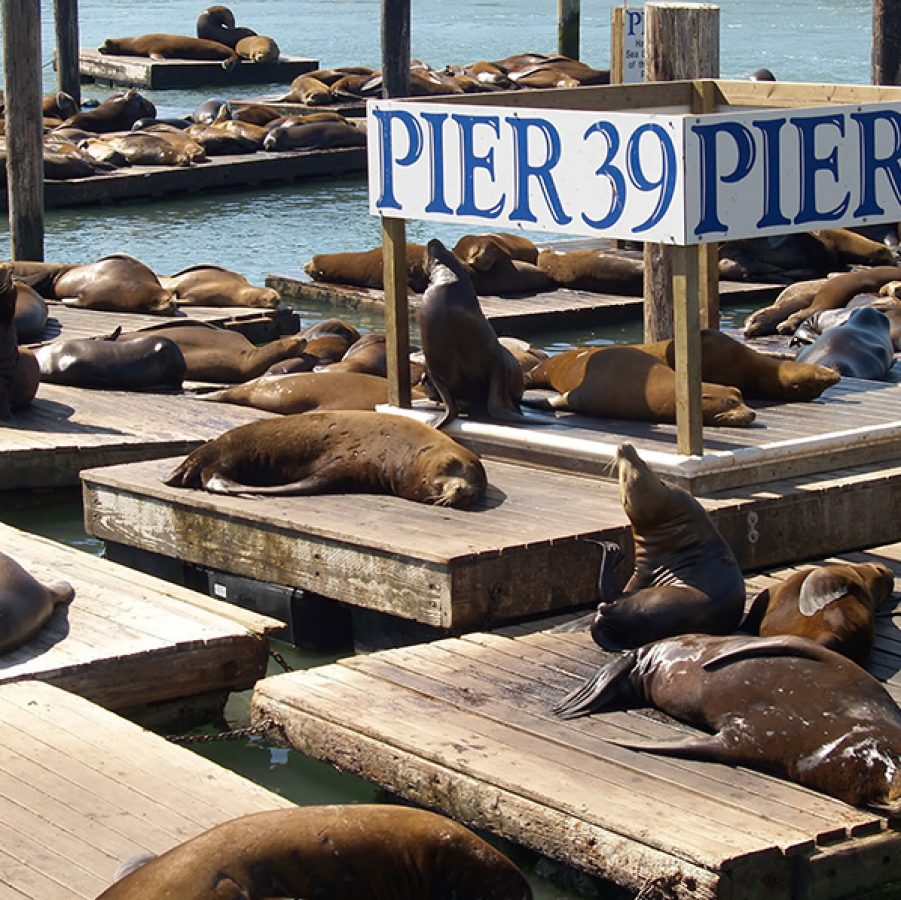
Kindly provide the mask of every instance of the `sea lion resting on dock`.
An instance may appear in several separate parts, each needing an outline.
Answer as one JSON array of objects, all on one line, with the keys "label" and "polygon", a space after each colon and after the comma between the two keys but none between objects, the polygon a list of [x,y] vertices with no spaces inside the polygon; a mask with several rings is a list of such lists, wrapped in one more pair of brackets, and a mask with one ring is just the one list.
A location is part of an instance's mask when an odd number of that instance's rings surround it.
[{"label": "sea lion resting on dock", "polygon": [[74,596],[74,590],[68,582],[59,581],[47,586],[43,585],[13,559],[0,552],[0,655],[9,653],[33,638],[47,622],[56,606],[70,603]]},{"label": "sea lion resting on dock", "polygon": [[881,295],[867,294],[859,294],[844,307],[832,310],[823,310],[807,318],[798,327],[791,340],[791,347],[812,343],[829,329],[845,323],[857,308],[871,307],[880,311],[888,318],[890,327],[890,336],[895,352],[901,352],[901,300],[892,295],[889,289],[894,285],[901,285],[901,282],[891,282],[879,289]]},{"label": "sea lion resting on dock", "polygon": [[173,275],[160,277],[161,286],[170,291],[178,305],[224,307],[277,308],[280,295],[272,288],[252,286],[242,274],[211,264],[200,264],[181,270]]},{"label": "sea lion resting on dock", "polygon": [[484,495],[487,480],[483,466],[477,456],[441,432],[414,419],[368,411],[306,412],[237,426],[193,451],[164,482],[179,487],[202,488],[215,493],[261,495],[302,495],[354,491],[392,494],[409,500],[441,506],[470,507]]},{"label": "sea lion resting on dock", "polygon": [[104,891],[97,900],[160,900],[177,897],[183,900],[212,900],[219,897],[321,897],[330,900],[380,900],[386,896],[402,900],[532,900],[532,891],[524,876],[504,855],[460,824],[436,813],[406,807],[368,804],[299,807],[249,814],[218,825],[140,866]]},{"label": "sea lion resting on dock", "polygon": [[547,248],[538,255],[538,266],[559,286],[575,290],[608,293],[630,296],[641,296],[643,289],[643,261],[640,256],[634,257],[596,250],[575,250],[564,253]]},{"label": "sea lion resting on dock", "polygon": [[713,731],[669,742],[613,741],[618,745],[662,755],[719,762],[771,772],[855,806],[870,807],[897,815],[901,796],[901,711],[883,686],[860,666],[835,652],[803,638],[788,636],[770,637],[685,635],[651,643],[616,657],[559,704],[556,711],[565,718],[606,710],[654,707],[684,722]]},{"label": "sea lion resting on dock", "polygon": [[802,309],[809,307],[818,291],[827,282],[826,277],[796,282],[784,288],[773,303],[754,311],[746,319],[743,330],[746,337],[755,337],[776,334],[778,325],[790,315]]},{"label": "sea lion resting on dock", "polygon": [[25,283],[16,281],[15,322],[18,343],[37,341],[41,338],[49,316],[48,307],[45,299],[34,289]]},{"label": "sea lion resting on dock", "polygon": [[11,418],[11,412],[23,409],[30,405],[38,389],[40,378],[39,366],[32,352],[27,348],[19,347],[15,320],[17,300],[17,290],[10,265],[3,265],[0,269],[0,420]]},{"label": "sea lion resting on dock", "polygon": [[221,61],[222,67],[229,70],[239,62],[239,56],[234,50],[217,41],[205,40],[182,35],[163,33],[151,33],[133,37],[109,38],[97,49],[101,54],[142,57],[147,57],[154,60],[176,59]]},{"label": "sea lion resting on dock", "polygon": [[893,595],[894,573],[887,566],[877,563],[842,563],[804,569],[790,575],[777,585],[763,590],[755,597],[743,627],[762,636],[793,635],[811,640],[864,665],[872,649],[876,611]]},{"label": "sea lion resting on dock", "polygon": [[[383,261],[384,251],[381,246],[368,251],[355,251],[314,255],[310,261],[304,265],[304,271],[315,281],[321,281],[383,289]],[[408,286],[414,292],[421,293],[425,288],[428,281],[425,245],[407,244],[406,249],[407,280]]]},{"label": "sea lion resting on dock", "polygon": [[156,117],[156,108],[152,102],[143,96],[133,87],[121,94],[117,94],[102,101],[97,107],[80,111],[64,121],[63,126],[69,128],[76,128],[95,133],[106,133],[129,130],[135,122],[142,118]]}]

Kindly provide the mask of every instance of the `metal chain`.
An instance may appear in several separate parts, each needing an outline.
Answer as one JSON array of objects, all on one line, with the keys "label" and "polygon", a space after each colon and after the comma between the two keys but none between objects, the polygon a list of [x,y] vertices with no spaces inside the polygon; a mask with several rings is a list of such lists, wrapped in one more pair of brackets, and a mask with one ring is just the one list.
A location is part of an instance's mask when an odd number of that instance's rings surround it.
[{"label": "metal chain", "polygon": [[282,654],[270,647],[269,650],[269,654],[273,660],[283,668],[285,672],[291,672],[296,671],[285,659]]},{"label": "metal chain", "polygon": [[271,718],[265,718],[254,724],[240,728],[231,729],[213,734],[204,734],[166,735],[166,740],[178,744],[203,744],[244,739],[253,736],[261,736],[277,725]]}]

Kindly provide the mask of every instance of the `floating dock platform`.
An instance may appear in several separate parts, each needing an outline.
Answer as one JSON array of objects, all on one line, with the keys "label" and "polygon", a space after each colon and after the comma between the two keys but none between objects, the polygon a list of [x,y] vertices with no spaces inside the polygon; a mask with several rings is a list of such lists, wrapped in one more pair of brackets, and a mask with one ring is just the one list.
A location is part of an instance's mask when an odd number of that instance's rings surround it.
[{"label": "floating dock platform", "polygon": [[[46,209],[84,205],[100,205],[119,201],[153,199],[219,189],[247,189],[314,178],[328,178],[350,174],[362,174],[366,167],[366,147],[348,147],[318,150],[257,151],[253,153],[210,156],[205,162],[186,166],[130,166],[108,174],[64,180],[44,180],[44,205]],[[5,195],[0,201],[0,210],[8,208]]]},{"label": "floating dock platform", "polygon": [[0,768],[3,786],[0,800],[0,897],[48,900],[83,900],[96,897],[111,884],[120,864],[142,853],[161,853],[210,828],[241,815],[293,806],[289,801],[217,765],[75,695],[45,684],[29,682],[0,686]]},{"label": "floating dock platform", "polygon": [[295,77],[319,69],[319,60],[282,55],[277,61],[257,64],[244,59],[228,71],[218,61],[173,59],[157,60],[141,57],[104,54],[93,48],[81,48],[79,52],[79,69],[82,80],[107,85],[119,85],[141,87],[153,90],[178,89],[189,89],[207,85],[223,85],[280,83],[289,84]]},{"label": "floating dock platform", "polygon": [[325,111],[338,113],[347,118],[361,118],[366,116],[366,99],[362,98],[357,101],[337,101],[332,103],[317,105],[285,101],[277,97],[261,97],[247,99],[241,98],[229,99],[229,103],[235,108],[239,108],[254,105],[263,105],[276,109],[282,116],[301,115]]},{"label": "floating dock platform", "polygon": [[75,598],[68,606],[57,606],[48,622],[30,642],[0,657],[0,686],[19,681],[42,681],[73,692],[110,710],[127,710],[165,701],[177,701],[221,691],[246,690],[265,674],[268,657],[267,635],[278,629],[280,623],[47,539],[0,524],[0,547],[42,583],[66,580],[75,588]]},{"label": "floating dock platform", "polygon": [[[766,774],[739,767],[662,757],[617,747],[609,739],[665,740],[684,737],[693,730],[655,711],[608,712],[566,722],[555,717],[550,709],[595,669],[604,657],[588,634],[558,634],[519,628],[504,634],[478,634],[342,660],[336,664],[262,680],[254,691],[254,717],[274,721],[295,749],[363,777],[395,793],[625,888],[631,895],[701,900],[837,900],[891,898],[901,895],[901,835],[898,823]],[[898,628],[901,614],[879,620],[873,670],[901,698]],[[870,550],[865,557],[888,563],[901,574],[901,545]]]}]

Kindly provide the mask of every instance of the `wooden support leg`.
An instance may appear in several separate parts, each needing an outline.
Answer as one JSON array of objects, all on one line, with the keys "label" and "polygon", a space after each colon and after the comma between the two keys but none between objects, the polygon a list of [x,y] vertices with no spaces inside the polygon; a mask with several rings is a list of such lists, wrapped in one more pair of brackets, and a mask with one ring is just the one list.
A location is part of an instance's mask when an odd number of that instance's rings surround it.
[{"label": "wooden support leg", "polygon": [[390,405],[406,408],[411,406],[410,368],[409,361],[409,317],[407,292],[405,219],[381,218],[384,254],[383,273],[385,296],[385,325],[388,381],[389,385],[388,400]]},{"label": "wooden support leg", "polygon": [[703,455],[701,395],[701,369],[699,248],[695,246],[673,248],[673,281],[676,394],[677,449],[680,454]]}]

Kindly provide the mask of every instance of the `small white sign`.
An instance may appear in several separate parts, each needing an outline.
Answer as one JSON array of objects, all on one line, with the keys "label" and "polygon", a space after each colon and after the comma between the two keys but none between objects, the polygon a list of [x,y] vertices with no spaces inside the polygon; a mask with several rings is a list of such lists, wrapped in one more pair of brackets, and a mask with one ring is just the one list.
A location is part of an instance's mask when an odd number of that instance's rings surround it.
[{"label": "small white sign", "polygon": [[644,16],[644,6],[633,7],[628,5],[623,7],[623,42],[622,77],[623,83],[636,83],[645,81]]}]

